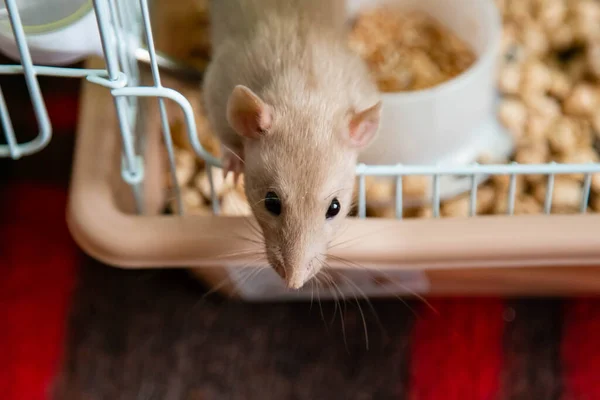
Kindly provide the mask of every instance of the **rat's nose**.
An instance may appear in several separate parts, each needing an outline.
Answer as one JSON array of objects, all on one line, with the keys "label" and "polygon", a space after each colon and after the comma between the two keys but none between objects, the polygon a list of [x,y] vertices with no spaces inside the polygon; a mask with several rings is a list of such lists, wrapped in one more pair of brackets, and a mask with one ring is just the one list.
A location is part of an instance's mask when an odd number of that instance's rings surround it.
[{"label": "rat's nose", "polygon": [[290,277],[285,279],[285,282],[288,289],[292,289],[297,290],[303,287],[305,283],[305,277],[301,276],[298,274],[291,274],[291,276]]},{"label": "rat's nose", "polygon": [[285,249],[282,253],[282,259],[285,270],[285,276],[284,278],[286,286],[290,289],[294,289],[296,290],[302,288],[310,276],[311,272],[311,253],[310,249],[303,245],[299,245],[303,241],[297,240],[295,246]]},{"label": "rat's nose", "polygon": [[292,289],[296,290],[302,288],[308,279],[310,271],[309,269],[309,265],[302,263],[304,264],[288,264],[284,267],[286,272],[284,278],[285,283],[288,289]]},{"label": "rat's nose", "polygon": [[299,275],[301,274],[289,274],[292,275],[285,279],[285,282],[288,289],[292,289],[297,290],[303,287],[305,283],[305,277],[301,276]]}]

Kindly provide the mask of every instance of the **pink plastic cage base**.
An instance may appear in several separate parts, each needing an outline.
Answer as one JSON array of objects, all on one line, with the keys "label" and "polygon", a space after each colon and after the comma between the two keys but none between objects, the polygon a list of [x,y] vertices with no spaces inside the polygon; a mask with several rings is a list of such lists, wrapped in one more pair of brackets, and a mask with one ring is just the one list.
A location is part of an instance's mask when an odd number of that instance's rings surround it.
[{"label": "pink plastic cage base", "polygon": [[[513,294],[532,295],[566,293],[594,293],[600,290],[600,214],[578,215],[485,216],[472,218],[394,220],[351,218],[339,242],[346,243],[330,250],[331,254],[361,266],[359,274],[345,263],[330,263],[334,271],[351,274],[355,283],[369,296],[394,296],[414,293],[447,294]],[[262,250],[255,245],[235,237],[249,234],[248,219],[242,217],[161,215],[165,202],[164,176],[167,170],[161,139],[156,99],[140,100],[143,107],[147,146],[145,154],[144,215],[135,215],[131,189],[120,178],[120,140],[112,98],[108,90],[86,82],[82,88],[81,106],[68,211],[68,221],[71,232],[80,247],[90,255],[112,266],[124,268],[189,268],[192,273],[225,294],[249,299],[296,298],[273,282],[261,278],[246,288],[233,278],[233,274],[252,260],[241,255],[224,255]],[[99,67],[103,61],[90,59],[88,67]],[[167,86],[177,89],[178,84],[167,80]]]}]

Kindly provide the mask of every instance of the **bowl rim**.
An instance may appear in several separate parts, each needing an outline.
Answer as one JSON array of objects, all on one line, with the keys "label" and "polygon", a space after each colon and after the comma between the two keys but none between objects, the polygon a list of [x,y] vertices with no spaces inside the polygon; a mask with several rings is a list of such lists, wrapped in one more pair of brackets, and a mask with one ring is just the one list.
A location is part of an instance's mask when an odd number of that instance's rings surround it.
[{"label": "bowl rim", "polygon": [[[495,65],[495,59],[500,46],[502,31],[502,25],[501,16],[499,11],[493,0],[480,0],[480,6],[485,17],[483,26],[487,27],[490,37],[482,54],[478,56],[473,64],[456,76],[435,86],[428,88],[410,91],[392,92],[384,92],[380,91],[380,95],[384,103],[406,103],[431,99],[441,94],[457,90],[470,82],[473,76],[483,69],[487,67],[488,63]],[[366,6],[361,9],[375,8],[379,7],[378,4],[370,7]]]}]

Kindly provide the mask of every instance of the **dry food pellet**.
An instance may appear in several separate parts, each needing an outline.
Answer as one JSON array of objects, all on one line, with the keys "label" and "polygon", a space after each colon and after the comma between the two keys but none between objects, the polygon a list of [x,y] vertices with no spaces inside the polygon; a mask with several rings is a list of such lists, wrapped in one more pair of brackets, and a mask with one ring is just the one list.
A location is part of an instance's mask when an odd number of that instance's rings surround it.
[{"label": "dry food pellet", "polygon": [[574,8],[576,21],[576,33],[579,39],[579,40],[586,41],[592,40],[600,36],[600,5],[596,2],[592,0],[580,0],[574,4]]},{"label": "dry food pellet", "polygon": [[522,32],[522,40],[529,53],[536,56],[541,56],[545,54],[549,49],[550,44],[546,35],[541,25],[537,23],[530,23],[525,26]]},{"label": "dry food pellet", "polygon": [[[499,194],[503,194],[509,192],[510,187],[511,175],[492,175],[491,179],[490,179]],[[515,175],[515,193],[519,194],[525,191],[525,177],[522,175]]]},{"label": "dry food pellet", "polygon": [[521,89],[522,93],[527,93],[542,94],[549,90],[552,86],[552,74],[550,69],[546,65],[537,60],[533,61],[526,62],[523,69],[521,84]]},{"label": "dry food pellet", "polygon": [[[211,171],[215,192],[217,197],[221,198],[225,192],[234,188],[233,174],[230,173],[225,179],[223,176],[223,170],[212,166]],[[211,200],[211,189],[209,177],[207,170],[203,169],[198,175],[195,180],[195,186],[199,189],[201,194],[207,199]]]},{"label": "dry food pellet", "polygon": [[516,95],[519,93],[521,85],[521,66],[516,63],[510,63],[503,67],[500,73],[498,81],[498,86],[501,92],[506,95]]},{"label": "dry food pellet", "polygon": [[573,151],[577,146],[577,139],[574,126],[569,119],[561,118],[554,126],[549,129],[548,136],[548,141],[551,149],[555,152],[567,154]]},{"label": "dry food pellet", "polygon": [[549,156],[550,155],[549,151],[548,144],[544,142],[532,141],[523,141],[516,151],[515,158],[515,162],[522,164],[540,164],[548,162]]},{"label": "dry food pellet", "polygon": [[566,23],[557,27],[549,32],[549,40],[552,48],[558,50],[564,50],[572,47],[575,41],[575,31],[572,24]]},{"label": "dry food pellet", "polygon": [[586,52],[586,58],[589,71],[596,79],[600,79],[600,39],[592,42],[587,45]]},{"label": "dry food pellet", "polygon": [[550,95],[560,100],[564,100],[568,96],[572,89],[572,84],[568,76],[563,72],[557,69],[552,69],[551,74],[551,83],[550,87],[548,91]]},{"label": "dry food pellet", "polygon": [[597,194],[600,194],[600,173],[595,173],[597,174],[592,174],[591,187],[592,191]]},{"label": "dry food pellet", "polygon": [[186,214],[189,215],[204,216],[208,216],[213,215],[213,212],[210,206],[206,204],[203,204],[199,207],[195,208],[191,208],[187,210],[186,209]]},{"label": "dry food pellet", "polygon": [[[561,163],[574,164],[583,164],[594,163],[600,161],[599,157],[595,150],[589,147],[587,148],[581,148],[577,149],[573,152],[562,157],[557,160]],[[564,177],[582,182],[584,181],[585,174],[565,174]]]},{"label": "dry food pellet", "polygon": [[503,101],[502,101],[499,107],[498,114],[501,123],[508,128],[508,129],[516,138],[520,138],[523,134],[527,120],[528,113],[525,104],[519,100],[515,99],[508,99]]},{"label": "dry food pellet", "polygon": [[598,109],[591,118],[591,127],[593,128],[594,134],[600,138],[600,113]]},{"label": "dry food pellet", "polygon": [[584,55],[577,55],[572,60],[567,63],[566,68],[566,72],[571,80],[575,82],[583,80],[588,71],[587,66],[587,61]]},{"label": "dry food pellet", "polygon": [[419,208],[415,216],[418,218],[432,218],[434,217],[433,208],[430,206],[426,206]]},{"label": "dry food pellet", "polygon": [[369,217],[380,218],[396,218],[395,208],[392,206],[371,206],[367,207],[367,214]]},{"label": "dry food pellet", "polygon": [[[552,196],[552,203],[553,209],[567,208],[578,208],[581,203],[583,195],[582,189],[582,185],[578,182],[574,180],[559,176],[554,178],[554,184]],[[544,182],[536,186],[534,190],[534,195],[537,200],[542,203],[545,201],[547,184]]]},{"label": "dry food pellet", "polygon": [[[452,217],[466,217],[470,215],[470,193],[466,193],[455,198],[444,202],[442,205],[441,212],[443,216]],[[494,188],[487,186],[483,186],[478,189],[477,193],[476,212],[478,215],[487,213],[493,205],[496,194]]]},{"label": "dry food pellet", "polygon": [[512,63],[518,63],[524,60],[526,56],[526,52],[522,45],[519,42],[516,36],[516,29],[512,26],[505,26],[505,27],[502,33],[501,46],[501,60],[504,65]]},{"label": "dry food pellet", "polygon": [[541,214],[543,211],[543,207],[533,196],[529,195],[523,195],[518,197],[515,205],[515,214],[519,215],[524,214]]},{"label": "dry food pellet", "polygon": [[204,199],[197,189],[190,187],[182,187],[180,192],[184,209],[184,213],[191,209],[201,208],[205,203]]},{"label": "dry food pellet", "polygon": [[[513,215],[541,214],[543,211],[543,207],[541,203],[537,201],[535,197],[527,194],[517,194],[514,201]],[[504,215],[508,213],[508,206],[509,202],[508,195],[504,193],[504,195],[496,199],[496,202],[494,206],[494,214],[500,215]]]},{"label": "dry food pellet", "polygon": [[590,84],[581,83],[576,85],[570,95],[565,100],[563,107],[566,114],[574,116],[586,117],[591,115],[597,107],[598,103],[598,90]]},{"label": "dry food pellet", "polygon": [[175,172],[177,183],[180,187],[186,186],[189,183],[196,172],[196,162],[195,158],[193,154],[184,150],[174,149],[175,168]]},{"label": "dry food pellet", "polygon": [[590,203],[591,209],[597,212],[600,212],[600,195],[595,194],[595,195],[590,198]]},{"label": "dry food pellet", "polygon": [[522,98],[525,104],[531,112],[540,115],[544,116],[548,118],[555,118],[561,116],[561,107],[557,100],[549,96],[543,94],[529,93],[522,93]]},{"label": "dry food pellet", "polygon": [[550,32],[558,28],[563,24],[565,19],[567,15],[567,8],[565,2],[561,0],[548,0],[542,3],[544,4],[538,9],[539,19],[543,26],[546,32]]},{"label": "dry food pellet", "polygon": [[541,141],[546,139],[548,131],[554,122],[553,119],[548,118],[543,116],[534,114],[529,114],[526,124],[525,133],[526,138],[535,141]]},{"label": "dry food pellet", "polygon": [[409,176],[404,176],[402,180],[403,188],[403,195],[413,198],[421,198],[425,197],[429,192],[430,184],[430,180],[428,177],[415,175]]},{"label": "dry food pellet", "polygon": [[233,190],[228,192],[224,194],[221,206],[224,215],[233,216],[251,216],[251,209],[245,197],[241,195],[238,191]]},{"label": "dry food pellet", "polygon": [[[365,177],[365,194],[367,203],[371,203],[375,205],[388,204],[394,201],[395,195],[394,181],[388,178],[369,177]],[[356,191],[358,191],[358,185],[356,185]]]}]

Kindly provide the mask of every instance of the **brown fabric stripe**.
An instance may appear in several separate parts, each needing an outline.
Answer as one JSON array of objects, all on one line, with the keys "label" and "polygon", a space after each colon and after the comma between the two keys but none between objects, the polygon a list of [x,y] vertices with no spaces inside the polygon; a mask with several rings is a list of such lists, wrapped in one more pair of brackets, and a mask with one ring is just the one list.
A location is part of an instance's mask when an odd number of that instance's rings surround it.
[{"label": "brown fabric stripe", "polygon": [[74,299],[65,368],[56,390],[56,399],[131,399],[135,398],[180,399],[406,399],[408,340],[413,318],[412,313],[399,301],[374,302],[381,327],[367,305],[362,305],[367,321],[370,349],[366,350],[361,316],[357,308],[349,302],[345,311],[346,349],[339,319],[330,327],[334,304],[322,304],[327,325],[323,322],[318,304],[299,303],[295,304],[249,304],[210,297],[202,302],[201,288],[184,273],[177,271],[122,271],[89,261],[83,268],[80,285]]},{"label": "brown fabric stripe", "polygon": [[521,299],[508,302],[505,312],[506,325],[505,338],[505,360],[502,380],[503,386],[501,400],[525,400],[538,399],[551,400],[560,398],[563,390],[560,351],[562,332],[562,300],[549,298],[547,299]]}]

